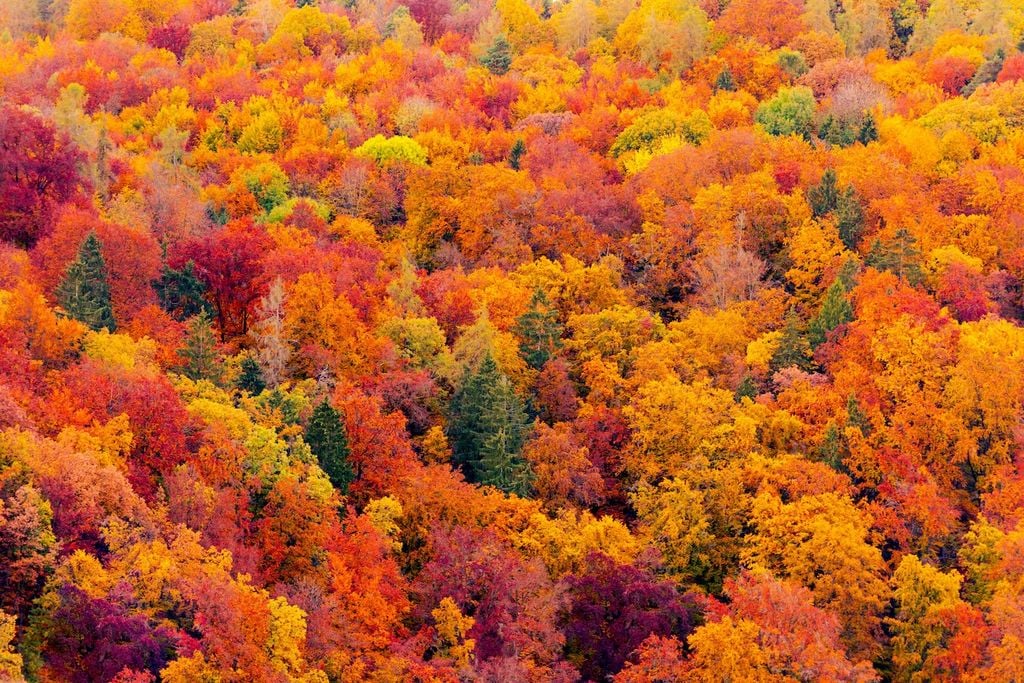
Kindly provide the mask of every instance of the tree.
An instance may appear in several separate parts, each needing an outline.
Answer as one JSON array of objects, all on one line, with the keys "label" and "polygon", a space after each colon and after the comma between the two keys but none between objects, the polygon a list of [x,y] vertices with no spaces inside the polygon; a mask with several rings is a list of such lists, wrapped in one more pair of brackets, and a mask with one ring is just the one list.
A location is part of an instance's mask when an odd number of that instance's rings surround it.
[{"label": "tree", "polygon": [[858,134],[858,141],[865,145],[878,139],[878,133],[877,124],[874,115],[869,112],[863,118]]},{"label": "tree", "polygon": [[523,156],[526,152],[526,145],[522,138],[517,138],[510,150],[508,164],[514,170],[520,170],[521,161]]},{"label": "tree", "polygon": [[841,240],[846,248],[852,251],[856,251],[863,231],[864,223],[864,215],[860,199],[854,188],[850,186],[843,192],[839,194],[835,211],[835,216],[838,233]]},{"label": "tree", "polygon": [[203,298],[207,287],[195,276],[195,263],[190,259],[179,269],[172,268],[165,263],[160,279],[153,281],[152,285],[157,294],[162,308],[169,313],[177,320],[181,321],[194,317],[203,311],[212,314],[212,306]]},{"label": "tree", "polygon": [[530,485],[529,466],[520,454],[527,428],[527,420],[523,405],[507,377],[499,370],[491,354],[487,353],[477,369],[468,376],[451,401],[448,434],[453,446],[455,461],[473,481],[493,485],[507,492],[527,493]]},{"label": "tree", "polygon": [[794,366],[801,369],[808,369],[810,365],[810,345],[801,320],[795,310],[791,308],[786,315],[781,337],[777,348],[770,362],[770,366],[773,371],[777,371],[787,367]]},{"label": "tree", "polygon": [[321,467],[328,476],[333,486],[343,494],[347,494],[355,475],[349,459],[350,453],[347,435],[339,412],[325,399],[319,403],[313,412],[306,429],[305,438]]},{"label": "tree", "polygon": [[512,59],[511,47],[507,39],[504,34],[500,34],[493,41],[480,61],[491,73],[499,76],[507,73],[510,67]]},{"label": "tree", "polygon": [[820,182],[808,189],[807,198],[809,204],[815,217],[822,217],[834,211],[838,205],[839,197],[836,174],[833,168],[829,168],[823,174]]},{"label": "tree", "polygon": [[529,309],[516,320],[515,331],[520,340],[520,347],[524,360],[535,369],[539,369],[548,362],[561,346],[562,326],[559,320],[559,313],[551,304],[543,289],[537,288],[532,296]]},{"label": "tree", "polygon": [[798,135],[804,137],[810,137],[815,105],[814,93],[804,85],[780,89],[774,97],[762,103],[756,112],[755,119],[769,134],[777,136]]},{"label": "tree", "polygon": [[251,355],[247,354],[241,362],[240,367],[241,372],[237,381],[237,386],[240,390],[245,391],[253,395],[258,395],[266,388],[266,384],[263,378],[263,374],[260,366],[256,359]]},{"label": "tree", "polygon": [[182,368],[182,372],[191,379],[196,380],[206,379],[215,383],[219,382],[222,371],[216,347],[216,340],[210,319],[206,312],[202,311],[190,320],[184,348],[178,353],[185,362]]},{"label": "tree", "polygon": [[812,349],[816,348],[824,342],[828,333],[840,326],[853,320],[853,309],[846,296],[846,289],[841,281],[837,278],[828,289],[818,315],[809,323],[807,337]]},{"label": "tree", "polygon": [[102,255],[100,242],[94,233],[90,232],[82,243],[76,259],[68,268],[56,292],[58,301],[69,316],[84,323],[95,330],[106,328],[110,332],[116,331],[116,324],[114,319],[106,266]]},{"label": "tree", "polygon": [[78,174],[78,168],[85,163],[85,157],[64,133],[59,133],[41,118],[20,107],[8,104],[0,108],[0,239],[29,249],[51,230],[53,209],[74,196],[80,188],[86,189]]},{"label": "tree", "polygon": [[260,300],[256,313],[256,323],[253,328],[257,343],[257,356],[263,380],[269,387],[274,388],[287,378],[287,371],[292,349],[285,336],[285,290],[283,280],[279,277],[274,280],[265,296]]},{"label": "tree", "polygon": [[875,240],[865,260],[865,264],[880,270],[886,270],[891,272],[901,279],[906,281],[911,285],[916,285],[922,283],[923,275],[920,265],[920,252],[917,247],[917,239],[905,228],[899,228],[891,241],[883,243],[879,240]]}]

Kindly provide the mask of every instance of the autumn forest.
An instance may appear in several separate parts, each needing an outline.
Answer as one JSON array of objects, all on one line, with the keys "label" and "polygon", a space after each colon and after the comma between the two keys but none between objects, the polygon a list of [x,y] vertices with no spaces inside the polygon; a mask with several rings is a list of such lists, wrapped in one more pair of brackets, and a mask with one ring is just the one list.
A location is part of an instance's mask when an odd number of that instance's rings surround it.
[{"label": "autumn forest", "polygon": [[1024,0],[0,0],[0,681],[39,683],[548,683],[1024,682]]}]

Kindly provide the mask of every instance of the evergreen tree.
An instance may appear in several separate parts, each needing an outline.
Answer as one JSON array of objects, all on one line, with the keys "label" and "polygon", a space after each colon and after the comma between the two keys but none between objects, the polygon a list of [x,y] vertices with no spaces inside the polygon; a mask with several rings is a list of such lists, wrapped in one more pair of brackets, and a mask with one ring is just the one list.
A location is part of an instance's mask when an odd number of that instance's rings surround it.
[{"label": "evergreen tree", "polygon": [[859,197],[853,187],[848,187],[845,191],[839,194],[835,211],[835,215],[839,236],[844,245],[851,251],[855,251],[863,231],[864,217],[863,211]]},{"label": "evergreen tree", "polygon": [[349,459],[350,452],[347,437],[340,413],[325,399],[314,410],[306,428],[305,439],[321,468],[327,475],[333,486],[346,496],[350,485],[356,477]]},{"label": "evergreen tree", "polygon": [[726,66],[718,75],[714,84],[714,89],[717,91],[734,91],[736,88],[735,82],[731,72]]},{"label": "evergreen tree", "polygon": [[866,415],[860,407],[858,402],[855,396],[851,394],[848,398],[847,405],[847,421],[846,426],[858,428],[864,436],[869,436],[872,431],[872,426]]},{"label": "evergreen tree", "polygon": [[837,278],[827,290],[820,312],[810,323],[808,327],[808,339],[812,348],[816,348],[825,341],[828,333],[841,325],[852,321],[853,317],[852,307],[846,297],[846,290],[841,281]]},{"label": "evergreen tree", "polygon": [[815,217],[821,217],[835,210],[838,204],[839,196],[835,171],[830,168],[825,171],[819,184],[808,189],[807,197],[808,202]]},{"label": "evergreen tree", "polygon": [[468,377],[452,399],[448,433],[453,448],[455,463],[461,467],[470,480],[493,485],[507,492],[525,492],[529,485],[529,467],[520,454],[528,425],[524,406],[507,377],[502,374],[489,352],[476,371]]},{"label": "evergreen tree", "polygon": [[799,317],[794,309],[790,309],[787,314],[779,345],[770,361],[770,367],[773,372],[792,366],[805,370],[809,368],[810,348]]},{"label": "evergreen tree", "polygon": [[512,59],[511,48],[507,38],[503,35],[499,35],[495,39],[480,62],[493,74],[498,75],[503,75],[507,73],[510,67]]},{"label": "evergreen tree", "polygon": [[843,471],[843,463],[847,449],[845,440],[835,423],[830,421],[827,428],[824,440],[818,449],[819,458],[833,469],[839,471]]},{"label": "evergreen tree", "polygon": [[961,91],[961,95],[966,98],[981,86],[988,83],[994,82],[1002,69],[1005,59],[1005,52],[1003,48],[998,48],[994,54],[980,66],[971,80]]},{"label": "evergreen tree", "polygon": [[551,305],[550,301],[542,290],[537,288],[530,301],[530,308],[517,319],[514,331],[520,340],[522,356],[533,369],[540,369],[560,348],[563,329],[558,319],[558,313]]},{"label": "evergreen tree", "polygon": [[878,135],[877,124],[873,115],[869,111],[865,116],[860,127],[857,138],[861,143],[866,145],[878,139]]},{"label": "evergreen tree", "polygon": [[752,400],[757,397],[757,385],[750,374],[744,376],[741,382],[734,393],[734,398],[736,402],[740,402],[744,398],[748,398]]},{"label": "evergreen tree", "polygon": [[848,147],[857,139],[854,131],[850,125],[836,118],[830,113],[825,119],[819,128],[818,137],[830,145],[836,147]]},{"label": "evergreen tree", "polygon": [[204,379],[217,383],[221,380],[222,369],[218,357],[216,345],[217,344],[210,318],[206,312],[202,311],[190,320],[184,348],[178,351],[184,362],[181,372],[191,379],[196,380]]},{"label": "evergreen tree", "polygon": [[250,355],[246,355],[240,365],[241,372],[237,381],[237,387],[241,390],[245,391],[254,396],[260,394],[266,387],[261,368],[258,362]]},{"label": "evergreen tree", "polygon": [[94,232],[90,232],[81,245],[76,259],[68,268],[56,291],[57,300],[69,316],[87,325],[94,330],[105,328],[112,332],[117,329],[113,314],[106,266],[101,251],[101,245]]},{"label": "evergreen tree", "polygon": [[524,142],[521,138],[518,138],[513,145],[510,151],[508,164],[514,170],[520,170],[522,156],[526,153],[526,146]]},{"label": "evergreen tree", "polygon": [[874,242],[865,260],[866,265],[872,266],[879,270],[887,270],[894,273],[900,278],[915,286],[923,280],[923,276],[920,266],[920,253],[917,247],[917,241],[906,228],[900,228],[892,240],[884,244],[878,240]]},{"label": "evergreen tree", "polygon": [[194,262],[190,260],[179,270],[175,270],[164,264],[160,279],[153,281],[152,285],[157,294],[161,307],[176,319],[182,321],[193,317],[202,312],[212,313],[212,308],[203,296],[206,288],[203,282],[199,280],[194,271]]}]

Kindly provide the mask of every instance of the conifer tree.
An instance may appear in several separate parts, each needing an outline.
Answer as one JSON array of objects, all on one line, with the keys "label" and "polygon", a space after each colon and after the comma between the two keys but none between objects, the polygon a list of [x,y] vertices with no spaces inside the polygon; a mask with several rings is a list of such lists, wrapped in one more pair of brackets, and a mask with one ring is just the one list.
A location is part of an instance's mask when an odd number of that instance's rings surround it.
[{"label": "conifer tree", "polygon": [[204,311],[211,314],[212,308],[204,298],[206,287],[194,273],[194,262],[190,260],[180,269],[174,269],[165,264],[160,278],[151,283],[157,294],[161,307],[179,321],[186,320]]},{"label": "conifer tree", "polygon": [[810,348],[799,317],[794,309],[790,309],[787,314],[779,345],[770,363],[770,367],[773,372],[792,366],[802,369],[809,368]]},{"label": "conifer tree", "polygon": [[551,305],[550,301],[544,292],[538,288],[532,296],[529,309],[516,320],[515,331],[520,341],[523,358],[532,368],[539,369],[560,349],[563,328],[558,319],[558,312]]},{"label": "conifer tree", "polygon": [[718,75],[714,84],[714,89],[717,91],[734,91],[736,88],[735,82],[731,72],[726,66]]},{"label": "conifer tree", "polygon": [[822,217],[836,209],[839,199],[836,174],[833,169],[827,169],[818,185],[808,188],[807,199],[815,217]]},{"label": "conifer tree", "polygon": [[477,370],[466,379],[463,385],[453,398],[448,434],[453,447],[455,461],[471,480],[496,486],[506,492],[524,493],[529,488],[529,468],[520,455],[528,424],[524,406],[508,379],[499,369],[492,356],[488,352]]},{"label": "conifer tree", "polygon": [[876,120],[869,111],[865,116],[861,124],[858,134],[858,140],[863,144],[867,144],[878,139],[878,133]]},{"label": "conifer tree", "polygon": [[95,330],[105,328],[112,332],[117,329],[113,314],[107,271],[101,250],[101,245],[94,232],[90,232],[81,245],[76,259],[68,268],[56,292],[58,301],[68,315]]},{"label": "conifer tree", "polygon": [[493,74],[498,75],[503,75],[507,73],[510,67],[512,59],[511,48],[507,38],[503,35],[498,35],[485,54],[481,59],[481,63]]},{"label": "conifer tree", "polygon": [[343,494],[347,494],[351,483],[356,477],[349,459],[350,450],[345,429],[339,412],[325,399],[314,410],[306,428],[305,440],[316,457],[321,468],[327,475],[333,486]]},{"label": "conifer tree", "polygon": [[524,142],[521,138],[518,138],[511,148],[508,162],[510,167],[514,170],[520,170],[522,157],[526,151],[526,146]]},{"label": "conifer tree", "polygon": [[838,195],[835,211],[836,224],[840,239],[848,249],[855,252],[863,231],[864,215],[860,200],[854,188],[851,186]]},{"label": "conifer tree", "polygon": [[853,318],[853,309],[846,297],[846,290],[841,281],[837,278],[827,290],[820,312],[810,323],[808,327],[808,341],[813,349],[825,342],[828,333],[843,324],[850,322]]},{"label": "conifer tree", "polygon": [[246,355],[240,365],[241,371],[237,381],[237,385],[239,389],[245,391],[254,396],[260,394],[266,387],[262,372],[258,362],[250,355]]},{"label": "conifer tree", "polygon": [[895,234],[892,240],[884,244],[877,239],[873,244],[870,251],[865,260],[866,264],[880,270],[888,270],[912,285],[917,285],[924,279],[920,266],[920,252],[917,247],[917,239],[905,228],[900,228]]},{"label": "conifer tree", "polygon": [[191,379],[196,380],[205,379],[216,383],[221,380],[222,368],[218,358],[215,336],[209,315],[204,310],[190,320],[184,348],[180,350],[179,354],[184,361],[181,372]]}]

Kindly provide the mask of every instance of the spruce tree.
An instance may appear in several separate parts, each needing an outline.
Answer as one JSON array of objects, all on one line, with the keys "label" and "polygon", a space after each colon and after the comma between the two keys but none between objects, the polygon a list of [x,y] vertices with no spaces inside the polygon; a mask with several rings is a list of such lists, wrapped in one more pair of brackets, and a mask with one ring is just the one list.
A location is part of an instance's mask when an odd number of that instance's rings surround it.
[{"label": "spruce tree", "polygon": [[877,124],[873,115],[869,111],[865,116],[861,124],[858,134],[858,140],[863,144],[867,144],[878,139],[878,135]]},{"label": "spruce tree", "polygon": [[526,153],[526,146],[524,142],[521,138],[518,138],[511,148],[508,162],[510,167],[514,170],[520,170],[522,156]]},{"label": "spruce tree", "polygon": [[100,243],[94,232],[90,232],[81,245],[76,259],[68,268],[56,292],[58,301],[68,315],[95,330],[105,328],[112,332],[117,329],[113,314],[106,266],[102,255]]},{"label": "spruce tree", "polygon": [[477,370],[468,377],[453,398],[451,405],[448,434],[454,453],[454,460],[470,480],[493,485],[507,492],[525,492],[529,486],[529,470],[520,453],[528,426],[528,421],[523,404],[508,379],[500,371],[492,356],[488,352]]},{"label": "spruce tree", "polygon": [[314,410],[306,428],[305,439],[321,468],[327,475],[333,486],[343,494],[347,494],[355,475],[349,459],[350,452],[346,432],[339,413],[325,398]]},{"label": "spruce tree", "polygon": [[512,59],[511,47],[507,39],[504,35],[499,35],[495,39],[480,62],[493,74],[498,75],[503,75],[507,73],[510,67]]},{"label": "spruce tree", "polygon": [[212,314],[212,307],[204,298],[206,287],[202,281],[194,273],[194,262],[190,260],[179,270],[174,269],[165,264],[160,278],[151,283],[157,294],[161,307],[179,321],[187,320],[203,311]]},{"label": "spruce tree", "polygon": [[184,348],[178,351],[183,360],[182,372],[191,379],[196,380],[204,379],[216,383],[221,380],[222,368],[218,358],[216,337],[209,316],[203,311],[190,320]]},{"label": "spruce tree", "polygon": [[920,266],[920,252],[917,248],[916,238],[905,228],[900,228],[892,240],[884,244],[877,239],[873,244],[869,253],[865,259],[865,264],[880,270],[889,270],[912,285],[917,285],[924,279]]},{"label": "spruce tree", "polygon": [[822,217],[836,209],[839,199],[836,174],[833,169],[826,169],[819,184],[808,189],[807,198],[809,204],[815,217]]},{"label": "spruce tree", "polygon": [[734,91],[736,88],[735,82],[731,72],[726,66],[718,75],[714,84],[714,89],[717,91]]},{"label": "spruce tree", "polygon": [[537,288],[532,296],[529,309],[516,320],[515,332],[520,340],[520,346],[523,358],[533,369],[540,369],[560,348],[563,329],[558,319],[558,312],[551,305],[550,301],[542,290]]},{"label": "spruce tree", "polygon": [[838,233],[843,244],[851,251],[855,251],[863,231],[864,215],[860,200],[853,187],[849,187],[838,195],[835,211],[835,215]]},{"label": "spruce tree", "polygon": [[965,98],[969,97],[978,88],[983,85],[989,83],[994,82],[1002,69],[1006,57],[1004,48],[998,48],[992,56],[978,68],[971,80],[961,91],[961,95]]},{"label": "spruce tree", "polygon": [[254,396],[260,394],[266,387],[261,368],[258,362],[250,355],[246,355],[240,365],[241,371],[237,381],[237,387],[241,390],[245,391]]},{"label": "spruce tree", "polygon": [[799,317],[794,309],[790,309],[786,315],[785,323],[779,345],[770,362],[770,367],[773,372],[792,366],[805,370],[809,368],[810,348]]},{"label": "spruce tree", "polygon": [[841,281],[837,278],[827,290],[820,312],[810,323],[808,327],[808,340],[812,348],[816,348],[826,340],[827,334],[841,325],[852,321],[853,317],[852,307],[846,297],[846,290]]}]

